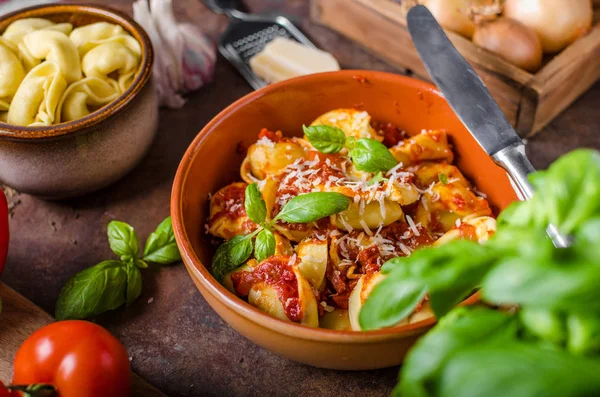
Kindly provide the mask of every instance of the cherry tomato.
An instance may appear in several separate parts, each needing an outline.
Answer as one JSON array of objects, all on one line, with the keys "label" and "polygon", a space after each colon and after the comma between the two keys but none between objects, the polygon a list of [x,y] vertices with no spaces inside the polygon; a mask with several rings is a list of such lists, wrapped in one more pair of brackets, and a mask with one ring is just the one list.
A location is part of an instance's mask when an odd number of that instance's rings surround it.
[{"label": "cherry tomato", "polygon": [[57,389],[59,397],[126,397],[130,395],[131,385],[131,375],[129,358],[125,349],[116,338],[103,328],[91,322],[75,320],[57,322],[44,327],[32,334],[21,346],[15,355],[13,385],[22,385],[42,383],[51,384]]},{"label": "cherry tomato", "polygon": [[6,388],[6,387],[0,380],[0,397],[13,397],[15,394],[13,392]]},{"label": "cherry tomato", "polygon": [[5,196],[2,190],[0,188],[0,274],[1,276],[4,267],[7,255],[9,239],[8,209],[7,201]]}]

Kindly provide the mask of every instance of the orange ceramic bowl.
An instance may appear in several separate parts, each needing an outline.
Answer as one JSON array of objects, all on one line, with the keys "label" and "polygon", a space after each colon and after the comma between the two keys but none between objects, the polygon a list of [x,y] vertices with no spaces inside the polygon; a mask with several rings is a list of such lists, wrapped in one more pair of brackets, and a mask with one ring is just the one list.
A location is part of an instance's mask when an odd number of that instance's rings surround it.
[{"label": "orange ceramic bowl", "polygon": [[[375,369],[399,364],[416,339],[434,324],[434,318],[409,325],[367,332],[337,331],[309,328],[270,317],[229,292],[213,278],[205,265],[210,265],[214,250],[204,232],[209,210],[208,195],[234,181],[240,180],[239,169],[245,154],[239,149],[254,143],[261,128],[284,131],[284,135],[302,136],[301,127],[327,111],[338,108],[357,107],[368,111],[374,120],[392,122],[410,134],[417,134],[423,129],[444,129],[448,131],[455,149],[458,166],[480,191],[486,193],[492,206],[500,210],[517,199],[506,173],[494,164],[467,131],[433,85],[403,76],[371,71],[343,71],[305,76],[269,86],[246,96],[232,104],[214,118],[196,137],[185,154],[176,175],[171,198],[171,211],[175,235],[188,271],[201,293],[215,311],[238,332],[259,345],[289,359],[319,367],[350,370]],[[474,295],[464,302],[468,304],[477,301],[478,296]]]}]

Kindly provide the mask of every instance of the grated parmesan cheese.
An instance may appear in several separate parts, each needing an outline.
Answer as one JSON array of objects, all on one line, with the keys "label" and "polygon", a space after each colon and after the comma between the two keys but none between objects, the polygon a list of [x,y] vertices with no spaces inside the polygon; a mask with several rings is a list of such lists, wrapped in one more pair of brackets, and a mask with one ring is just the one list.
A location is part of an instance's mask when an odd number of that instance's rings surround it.
[{"label": "grated parmesan cheese", "polygon": [[420,236],[420,233],[413,220],[411,216],[410,218],[410,215],[406,215],[406,218],[410,228],[413,232],[415,236]]}]

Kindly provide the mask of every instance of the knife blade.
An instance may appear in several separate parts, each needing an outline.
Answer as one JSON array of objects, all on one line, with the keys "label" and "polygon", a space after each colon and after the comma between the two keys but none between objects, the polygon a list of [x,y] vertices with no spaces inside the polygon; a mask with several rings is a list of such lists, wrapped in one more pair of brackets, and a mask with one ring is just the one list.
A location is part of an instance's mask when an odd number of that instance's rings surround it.
[{"label": "knife blade", "polygon": [[[478,75],[452,44],[429,10],[424,5],[418,5],[411,8],[407,15],[408,30],[419,55],[432,79],[444,96],[452,109],[479,144],[495,162],[507,171],[524,199],[530,199],[533,195],[533,189],[526,176],[535,170],[525,154],[525,146],[503,113]],[[549,225],[547,232],[556,247],[568,247],[568,238],[561,235],[555,226]]]}]

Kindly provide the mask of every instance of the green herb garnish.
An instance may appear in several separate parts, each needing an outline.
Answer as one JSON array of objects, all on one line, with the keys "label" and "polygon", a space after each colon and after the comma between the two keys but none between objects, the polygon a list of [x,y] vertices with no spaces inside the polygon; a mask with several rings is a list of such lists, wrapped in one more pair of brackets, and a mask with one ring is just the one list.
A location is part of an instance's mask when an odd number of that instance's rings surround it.
[{"label": "green herb garnish", "polygon": [[146,243],[143,256],[139,258],[139,240],[134,228],[124,222],[116,221],[110,222],[107,229],[107,235],[111,249],[121,260],[110,260],[102,262],[78,273],[67,282],[60,292],[56,305],[55,315],[58,320],[71,319],[82,319],[115,309],[125,304],[130,306],[142,293],[142,276],[139,269],[148,267],[148,262],[164,265],[179,261],[181,257],[175,241],[170,217],[167,217],[149,237]]}]

